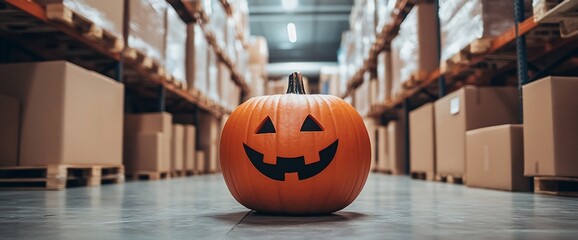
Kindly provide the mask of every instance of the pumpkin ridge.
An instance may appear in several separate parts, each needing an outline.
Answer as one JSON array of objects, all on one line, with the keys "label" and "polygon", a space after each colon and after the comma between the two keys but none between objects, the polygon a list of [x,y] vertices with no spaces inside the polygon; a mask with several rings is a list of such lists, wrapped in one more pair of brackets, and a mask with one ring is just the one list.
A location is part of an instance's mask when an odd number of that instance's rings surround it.
[{"label": "pumpkin ridge", "polygon": [[[357,151],[355,155],[359,156],[360,151],[359,150],[361,145],[362,145],[360,140],[359,137],[359,130],[357,127],[357,123],[353,116],[347,111],[346,110],[345,114],[351,121],[354,129],[356,141]],[[353,199],[361,192],[356,189],[358,189],[360,185],[363,186],[363,184],[358,184],[361,182],[358,177],[355,180],[354,184],[354,188],[351,189],[349,194],[347,194],[347,196],[346,200],[348,203],[354,201],[351,199]],[[343,107],[348,108],[350,107],[348,103],[339,101],[342,106]],[[366,168],[365,163],[363,163],[363,167],[361,167],[357,170],[360,172],[362,171]],[[355,175],[359,176],[359,172]],[[357,111],[354,108],[353,111]],[[364,131],[368,131],[365,128]]]},{"label": "pumpkin ridge", "polygon": [[[352,120],[355,129],[358,145],[357,149],[358,149],[358,156],[360,155],[359,153],[363,153],[364,152],[363,148],[362,150],[363,142],[359,133],[359,126],[361,123],[363,127],[364,125],[363,132],[368,135],[367,129],[360,116],[358,119],[355,118],[359,116],[353,116],[349,113],[348,115]],[[357,171],[360,171],[362,175],[366,176],[362,179],[357,178],[356,183],[359,183],[355,185],[357,186],[364,186],[367,179],[367,175],[364,175],[365,173],[364,169],[368,169],[365,171],[369,171],[370,166],[371,162],[367,163],[365,161],[364,163],[364,167],[362,167]],[[360,194],[359,190],[356,194],[353,190],[349,196],[348,201],[351,202]],[[345,102],[341,103],[347,108],[349,108],[355,111],[355,110],[352,106]],[[370,161],[371,161],[371,153],[369,157]],[[357,174],[358,177],[361,174]],[[353,188],[356,189],[358,188]]]},{"label": "pumpkin ridge", "polygon": [[[250,127],[255,111],[251,109],[249,116],[249,121],[247,121],[247,128],[246,126],[247,131],[244,135],[243,141],[248,143],[247,135],[253,133],[249,127]],[[253,195],[252,199],[256,199],[254,201],[259,205],[263,206],[263,204],[262,200],[258,197],[256,196],[259,196],[258,192],[252,184],[246,184],[249,185],[253,193]],[[268,97],[261,97],[252,109],[256,108],[260,109],[258,116],[260,116],[262,111],[262,105],[264,105],[265,100],[268,100]],[[252,166],[248,165],[245,165],[245,169],[246,175],[249,180],[249,182],[253,182],[253,175],[249,173],[252,170],[248,169]],[[245,157],[243,157],[243,162],[245,159]]]}]

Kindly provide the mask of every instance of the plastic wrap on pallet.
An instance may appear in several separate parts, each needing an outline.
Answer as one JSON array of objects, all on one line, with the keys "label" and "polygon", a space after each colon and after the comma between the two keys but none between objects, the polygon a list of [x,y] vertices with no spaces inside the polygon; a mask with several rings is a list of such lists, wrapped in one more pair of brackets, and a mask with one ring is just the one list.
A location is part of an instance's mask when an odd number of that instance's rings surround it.
[{"label": "plastic wrap on pallet", "polygon": [[106,30],[120,38],[122,37],[124,9],[124,1],[113,1],[91,0],[37,0],[35,1],[41,4],[62,4],[74,12],[90,20],[100,27]]},{"label": "plastic wrap on pallet", "polygon": [[139,50],[146,54],[147,56],[156,60],[163,65],[163,51],[165,44],[164,38],[165,34],[165,25],[164,21],[166,12],[168,5],[165,0],[129,0],[129,15],[128,47]]},{"label": "plastic wrap on pallet", "polygon": [[209,53],[207,70],[208,72],[208,79],[207,83],[208,97],[213,100],[219,102],[220,100],[219,92],[220,86],[223,82],[220,78],[219,80],[218,66],[219,62],[218,58],[216,54],[213,50],[210,50]]},{"label": "plastic wrap on pallet", "polygon": [[214,34],[217,45],[226,52],[226,41],[225,36],[227,21],[227,15],[224,9],[219,0],[205,0],[206,2],[204,5],[205,9],[204,10],[208,17],[208,23],[206,24],[208,31]]},{"label": "plastic wrap on pallet", "polygon": [[500,35],[514,26],[514,0],[440,0],[440,5],[439,10],[442,50],[441,55],[443,60],[447,60],[460,51],[476,39],[485,38],[492,38]]},{"label": "plastic wrap on pallet", "polygon": [[364,4],[362,20],[362,28],[363,44],[362,49],[363,59],[369,58],[369,53],[373,44],[375,41],[375,0],[367,0]]},{"label": "plastic wrap on pallet", "polygon": [[250,38],[250,33],[249,14],[248,1],[246,0],[236,0],[234,1],[233,2],[233,11],[234,9],[233,18],[235,19],[236,25],[236,31],[241,37],[244,41],[248,41],[249,36]]},{"label": "plastic wrap on pallet", "polygon": [[[414,7],[400,26],[400,30],[398,36],[394,38],[391,44],[392,64],[392,94],[396,94],[401,93],[402,85],[406,81],[412,79],[415,73],[422,73],[427,74],[439,67],[439,60],[437,54],[437,43],[435,23],[436,14],[433,4],[425,4],[425,3]],[[419,81],[424,79],[415,79]]]},{"label": "plastic wrap on pallet", "polygon": [[379,103],[383,103],[390,98],[392,69],[391,66],[391,52],[385,51],[378,55],[377,62],[377,77],[378,81],[377,86],[378,92],[376,101]]},{"label": "plastic wrap on pallet", "polygon": [[201,27],[196,24],[191,24],[187,26],[187,47],[186,65],[187,83],[190,89],[195,89],[203,93],[207,93],[208,69],[207,63],[209,50],[209,47]]},{"label": "plastic wrap on pallet", "polygon": [[395,71],[392,77],[393,82],[392,87],[392,92],[399,92],[401,89],[401,84],[405,81],[409,79],[414,71],[418,70],[418,31],[416,27],[417,23],[417,16],[416,11],[411,11],[401,25],[399,33],[394,39],[391,44],[392,52],[392,63],[394,66]]},{"label": "plastic wrap on pallet", "polygon": [[219,87],[219,94],[221,97],[219,101],[221,105],[227,108],[231,107],[230,103],[230,99],[228,99],[232,96],[230,94],[231,88],[237,88],[237,87],[231,80],[231,73],[228,67],[223,63],[218,63],[217,68],[218,72],[218,76],[217,80],[220,82]]},{"label": "plastic wrap on pallet", "polygon": [[375,0],[375,17],[376,29],[376,33],[379,33],[385,26],[391,22],[391,15],[393,11],[395,8],[396,0]]},{"label": "plastic wrap on pallet", "polygon": [[187,38],[187,26],[181,19],[173,8],[168,8],[166,15],[166,39],[165,37],[166,45],[165,52],[166,70],[179,81],[186,85],[186,69],[185,65],[186,57],[186,50],[185,50]]},{"label": "plastic wrap on pallet", "polygon": [[236,26],[235,19],[230,17],[227,17],[226,23],[224,31],[225,31],[225,36],[224,34],[225,42],[224,49],[226,53],[231,59],[233,62],[237,62],[236,47],[235,43],[237,39],[236,34]]},{"label": "plastic wrap on pallet", "polygon": [[237,69],[240,73],[247,72],[248,70],[248,63],[249,59],[248,52],[244,49],[242,41],[238,39],[234,41],[234,48],[236,59],[236,63]]}]

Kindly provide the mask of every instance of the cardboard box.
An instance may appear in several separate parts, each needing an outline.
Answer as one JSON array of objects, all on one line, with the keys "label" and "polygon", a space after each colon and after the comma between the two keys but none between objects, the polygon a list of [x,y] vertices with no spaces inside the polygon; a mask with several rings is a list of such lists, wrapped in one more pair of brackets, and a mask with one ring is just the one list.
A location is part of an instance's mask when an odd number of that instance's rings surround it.
[{"label": "cardboard box", "polygon": [[376,147],[377,149],[376,127],[374,119],[370,118],[364,118],[363,120],[370,139],[371,154],[371,158],[370,171],[376,171],[377,161]]},{"label": "cardboard box", "polygon": [[198,134],[197,137],[197,149],[198,149],[204,152],[205,156],[206,157],[198,159],[202,161],[204,158],[206,162],[203,165],[208,172],[214,172],[218,171],[219,151],[220,141],[219,143],[220,133],[220,122],[213,116],[207,113],[199,113],[199,121],[197,127]]},{"label": "cardboard box", "polygon": [[376,167],[378,172],[384,172],[388,170],[389,168],[388,149],[388,145],[387,141],[388,141],[387,127],[381,126],[380,125],[377,129],[377,167]]},{"label": "cardboard box", "polygon": [[53,61],[50,62],[7,64],[0,65],[0,72],[2,76],[0,83],[0,94],[20,100],[22,108],[19,158],[19,164],[25,166],[55,164],[78,164],[117,165],[122,164],[122,134],[124,95],[124,86],[120,83],[65,61]]},{"label": "cardboard box", "polygon": [[128,22],[127,43],[129,48],[137,49],[162,65],[164,65],[164,60],[165,34],[166,30],[165,25],[165,16],[168,3],[164,0],[128,0],[128,9],[126,19]]},{"label": "cardboard box", "polygon": [[184,126],[180,124],[173,124],[172,130],[171,153],[171,171],[180,171],[184,170],[184,130]]},{"label": "cardboard box", "polygon": [[0,96],[0,166],[14,166],[18,165],[18,150],[19,140],[20,118],[20,101],[17,99],[1,95]]},{"label": "cardboard box", "polygon": [[201,173],[199,174],[206,173],[207,173],[206,165],[205,163],[207,162],[205,154],[205,152],[201,150],[197,150],[196,153],[196,161],[195,163],[196,173]]},{"label": "cardboard box", "polygon": [[260,36],[251,36],[249,43],[249,49],[248,47],[249,57],[249,63],[252,64],[266,65],[268,62],[268,50],[267,41],[264,37]]},{"label": "cardboard box", "polygon": [[522,125],[501,125],[468,131],[466,134],[466,162],[467,186],[512,191],[530,191],[530,179],[524,176],[524,156],[523,129]]},{"label": "cardboard box", "polygon": [[427,103],[421,107],[412,111],[409,115],[410,133],[410,172],[426,173],[427,180],[434,180],[435,174],[435,165],[436,161],[435,146],[435,130],[434,107],[434,103]]},{"label": "cardboard box", "polygon": [[[161,133],[164,142],[163,149],[164,156],[156,160],[162,161],[157,165],[159,166],[158,171],[171,171],[171,162],[172,124],[172,116],[168,113],[160,112],[162,113],[127,114],[125,117],[125,126],[124,130],[126,139],[130,140],[130,137],[141,134],[151,133],[152,134]],[[141,161],[134,157],[129,156],[125,157],[125,165],[132,164],[128,161],[136,160],[134,161]],[[125,148],[132,148],[131,144],[136,144],[138,143],[125,140]],[[143,169],[134,169],[137,170],[145,170]]]},{"label": "cardboard box", "polygon": [[150,172],[163,172],[167,171],[166,165],[164,159],[166,155],[166,152],[170,152],[170,149],[166,149],[165,143],[166,141],[165,136],[159,132],[154,133],[138,133],[134,135],[125,136],[124,162],[125,166],[125,170],[127,173]]},{"label": "cardboard box", "polygon": [[524,139],[525,149],[525,176],[551,176],[578,177],[578,96],[576,92],[578,88],[578,78],[572,77],[560,77],[550,76],[523,86]]},{"label": "cardboard box", "polygon": [[405,173],[406,165],[405,142],[404,131],[404,127],[402,121],[390,121],[387,126],[388,134],[388,156],[389,162],[387,171],[390,171],[391,173],[396,175]]},{"label": "cardboard box", "polygon": [[465,176],[465,135],[466,131],[496,125],[516,123],[518,120],[518,93],[516,87],[480,87],[466,86],[436,101],[434,108],[435,113],[436,171],[438,174],[459,176]]},{"label": "cardboard box", "polygon": [[208,91],[207,83],[208,79],[208,68],[207,63],[208,61],[209,47],[201,27],[197,24],[189,24],[187,27],[186,61],[186,74],[187,84],[190,93],[194,93],[194,89],[204,93]]},{"label": "cardboard box", "polygon": [[184,125],[185,129],[184,140],[184,170],[187,171],[191,171],[195,172],[195,167],[196,147],[196,140],[195,142],[196,134],[196,130],[195,126],[191,125]]}]

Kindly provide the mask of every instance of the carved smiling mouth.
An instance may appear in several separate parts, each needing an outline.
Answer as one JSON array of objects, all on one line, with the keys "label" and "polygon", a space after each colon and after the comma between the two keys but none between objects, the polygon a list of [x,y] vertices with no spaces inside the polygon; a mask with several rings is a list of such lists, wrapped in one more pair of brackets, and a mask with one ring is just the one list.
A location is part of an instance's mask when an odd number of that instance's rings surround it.
[{"label": "carved smiling mouth", "polygon": [[285,173],[298,173],[298,180],[304,180],[310,178],[318,174],[326,168],[332,161],[336,153],[339,138],[327,147],[319,151],[319,161],[309,164],[305,164],[305,157],[303,156],[289,158],[276,156],[277,163],[275,165],[266,163],[263,161],[264,155],[243,143],[246,154],[256,169],[264,175],[274,180],[281,181],[285,181]]}]

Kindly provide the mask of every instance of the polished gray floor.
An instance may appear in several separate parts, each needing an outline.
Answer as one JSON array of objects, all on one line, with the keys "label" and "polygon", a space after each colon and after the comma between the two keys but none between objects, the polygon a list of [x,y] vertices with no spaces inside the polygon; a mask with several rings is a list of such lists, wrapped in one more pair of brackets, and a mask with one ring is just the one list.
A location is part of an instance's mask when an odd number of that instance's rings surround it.
[{"label": "polished gray floor", "polygon": [[109,185],[101,187],[71,189],[58,192],[0,192],[0,239],[7,239],[578,239],[578,199],[467,188],[463,186],[412,180],[406,177],[372,174],[361,195],[351,206],[333,215],[313,217],[285,217],[260,215],[249,211],[240,205],[230,196],[220,175],[198,176],[180,179],[145,182],[130,182],[120,185]]}]

